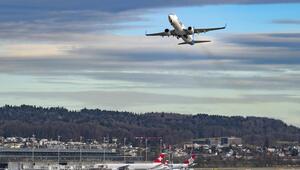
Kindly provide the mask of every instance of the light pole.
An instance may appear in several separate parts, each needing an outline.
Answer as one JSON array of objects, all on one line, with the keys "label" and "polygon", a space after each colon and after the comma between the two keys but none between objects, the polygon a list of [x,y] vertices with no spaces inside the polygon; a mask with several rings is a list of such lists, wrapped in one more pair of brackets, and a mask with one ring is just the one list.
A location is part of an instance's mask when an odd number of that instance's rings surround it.
[{"label": "light pole", "polygon": [[34,165],[34,146],[32,146],[32,165]]},{"label": "light pole", "polygon": [[123,152],[124,159],[124,163],[126,163],[125,148],[126,150],[126,137],[124,137],[124,154]]},{"label": "light pole", "polygon": [[106,145],[105,147],[106,139],[106,137],[104,137],[103,146],[103,151],[104,153],[103,160],[105,163],[105,151],[106,147],[105,149]]},{"label": "light pole", "polygon": [[82,169],[82,136],[80,136],[80,169]]},{"label": "light pole", "polygon": [[58,136],[58,170],[60,169],[60,136]]},{"label": "light pole", "polygon": [[147,155],[148,157],[147,152],[147,141],[148,143],[147,139],[148,140],[146,136],[145,143],[145,161],[147,162],[148,158]]},{"label": "light pole", "polygon": [[164,139],[160,138],[160,153],[162,153],[162,148],[163,148],[162,144],[163,140]]},{"label": "light pole", "polygon": [[32,141],[31,139],[32,145],[32,167],[34,164],[34,144],[35,140],[33,139],[35,139],[35,135],[33,133],[32,137]]}]

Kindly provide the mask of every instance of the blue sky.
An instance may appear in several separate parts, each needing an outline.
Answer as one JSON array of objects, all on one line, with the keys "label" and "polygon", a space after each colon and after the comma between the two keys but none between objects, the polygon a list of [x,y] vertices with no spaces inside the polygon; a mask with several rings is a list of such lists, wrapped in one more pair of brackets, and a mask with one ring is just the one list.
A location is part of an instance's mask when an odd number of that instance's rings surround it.
[{"label": "blue sky", "polygon": [[[104,1],[89,0],[91,1],[75,0],[71,1],[45,0],[38,1],[4,0],[0,2],[0,105],[10,104],[14,105],[27,104],[43,106],[61,106],[71,109],[94,108],[131,111],[140,113],[158,111],[195,114],[200,113],[227,115],[260,116],[276,118],[300,127],[300,85],[300,19],[300,2],[295,0],[283,1],[279,0],[257,1],[216,0],[160,1],[129,1],[125,4],[122,0]],[[170,26],[167,20],[168,13],[176,13],[186,26],[209,27],[228,25],[227,29],[195,36],[199,39],[210,39],[212,43],[190,46],[176,46],[181,41],[174,38],[144,37],[145,31],[152,32],[162,31]]]},{"label": "blue sky", "polygon": [[[130,23],[130,24],[145,25],[148,32],[150,28],[160,31],[163,28],[171,27],[166,20],[168,14],[172,12],[177,14],[186,26],[190,25],[202,27],[214,27],[220,25],[222,26],[226,24],[228,25],[227,33],[257,33],[296,32],[299,28],[299,24],[276,24],[276,21],[285,20],[291,20],[298,21],[300,16],[299,10],[300,4],[283,4],[237,5],[213,5],[190,7],[182,7],[153,10],[153,12],[146,13],[145,17],[149,20]],[[146,31],[142,27],[138,32],[135,30],[123,30],[121,33],[134,35],[138,34],[142,34]],[[209,33],[214,35],[215,32]],[[116,33],[120,34],[120,32]]]}]

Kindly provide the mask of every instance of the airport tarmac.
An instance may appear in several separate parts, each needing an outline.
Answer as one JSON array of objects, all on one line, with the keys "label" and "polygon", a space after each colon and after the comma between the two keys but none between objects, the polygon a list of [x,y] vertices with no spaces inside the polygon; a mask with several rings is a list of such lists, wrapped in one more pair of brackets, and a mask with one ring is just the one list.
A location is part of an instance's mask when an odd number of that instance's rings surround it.
[{"label": "airport tarmac", "polygon": [[277,167],[261,168],[247,168],[242,167],[240,168],[194,168],[194,170],[300,170],[300,167]]},{"label": "airport tarmac", "polygon": [[[94,164],[95,166],[95,163],[87,162],[81,164],[83,165],[78,164],[78,162],[71,162],[67,164],[69,165],[60,165],[59,168],[55,162],[49,162],[47,163],[43,162],[35,163],[34,167],[33,167],[31,162],[10,162],[8,167],[7,170],[34,170],[32,169],[39,170],[75,170],[79,169],[80,170],[84,170],[95,169]],[[260,168],[242,167],[234,167],[230,168],[189,168],[189,170],[300,170],[300,167],[264,167]]]}]

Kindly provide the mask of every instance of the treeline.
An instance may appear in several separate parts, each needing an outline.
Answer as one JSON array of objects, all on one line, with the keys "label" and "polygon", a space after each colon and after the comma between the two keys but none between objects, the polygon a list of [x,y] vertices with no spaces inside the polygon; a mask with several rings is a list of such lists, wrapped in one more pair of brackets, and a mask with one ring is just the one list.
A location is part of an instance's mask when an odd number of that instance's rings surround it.
[{"label": "treeline", "polygon": [[83,109],[79,111],[72,111],[62,108],[45,108],[25,105],[17,106],[9,106],[7,105],[0,108],[0,135],[5,137],[12,136],[28,137],[34,134],[39,138],[48,138],[56,139],[59,134],[63,140],[78,139],[82,136],[86,139],[92,139],[103,140],[103,136],[117,137],[121,139],[126,137],[128,141],[135,142],[135,136],[154,136],[158,137],[162,136],[165,141],[172,144],[184,142],[194,138],[227,136],[233,136],[242,137],[244,143],[261,145],[272,144],[272,142],[279,140],[286,141],[300,141],[300,129],[293,126],[289,126],[282,121],[267,118],[234,116],[230,117],[204,114],[189,115],[170,113],[152,113],[138,114],[127,112],[110,111],[95,109]]}]

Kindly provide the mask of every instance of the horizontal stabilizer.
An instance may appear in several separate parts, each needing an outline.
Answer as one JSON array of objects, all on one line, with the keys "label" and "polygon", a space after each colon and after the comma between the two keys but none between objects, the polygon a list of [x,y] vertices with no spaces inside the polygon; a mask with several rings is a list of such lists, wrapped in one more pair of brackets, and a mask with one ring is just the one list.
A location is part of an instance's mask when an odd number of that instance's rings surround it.
[{"label": "horizontal stabilizer", "polygon": [[179,45],[183,45],[188,44],[193,45],[197,43],[203,43],[212,42],[208,40],[203,40],[201,41],[195,41],[188,43],[189,42],[184,42],[177,44]]}]

